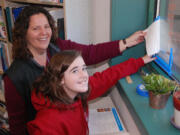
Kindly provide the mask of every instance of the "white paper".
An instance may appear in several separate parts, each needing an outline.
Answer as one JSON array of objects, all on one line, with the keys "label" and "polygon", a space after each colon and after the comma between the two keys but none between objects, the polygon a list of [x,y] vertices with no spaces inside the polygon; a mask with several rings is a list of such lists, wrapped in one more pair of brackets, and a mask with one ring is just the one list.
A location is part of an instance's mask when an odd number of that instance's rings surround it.
[{"label": "white paper", "polygon": [[145,35],[146,45],[146,51],[148,56],[151,56],[159,52],[160,50],[160,19],[158,19],[158,20],[152,23],[145,31],[146,33],[147,31],[146,37]]},{"label": "white paper", "polygon": [[124,130],[122,131],[120,131],[117,124],[112,111],[111,110],[109,111],[98,112],[97,109],[90,109],[89,112],[89,121],[88,126],[89,124],[89,129],[90,135],[129,135],[127,131],[125,129],[123,125],[123,123],[121,123],[123,127]]}]

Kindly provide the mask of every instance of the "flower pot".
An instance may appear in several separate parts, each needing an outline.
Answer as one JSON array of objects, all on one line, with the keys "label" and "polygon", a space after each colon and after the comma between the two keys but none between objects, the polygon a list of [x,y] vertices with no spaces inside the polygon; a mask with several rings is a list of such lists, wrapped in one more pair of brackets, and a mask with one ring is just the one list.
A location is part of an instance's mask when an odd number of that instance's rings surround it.
[{"label": "flower pot", "polygon": [[176,125],[180,127],[180,91],[176,91],[175,93],[174,91],[173,97],[174,111],[174,121]]},{"label": "flower pot", "polygon": [[170,95],[170,92],[163,94],[155,94],[151,91],[149,91],[149,104],[152,108],[156,109],[160,109],[164,108]]}]

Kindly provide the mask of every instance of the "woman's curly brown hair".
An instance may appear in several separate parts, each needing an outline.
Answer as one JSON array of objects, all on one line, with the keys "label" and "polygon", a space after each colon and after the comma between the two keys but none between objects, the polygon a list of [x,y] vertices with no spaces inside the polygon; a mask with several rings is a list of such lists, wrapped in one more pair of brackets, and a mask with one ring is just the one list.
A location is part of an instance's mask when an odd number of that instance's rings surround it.
[{"label": "woman's curly brown hair", "polygon": [[52,35],[51,40],[52,44],[53,42],[54,44],[57,37],[57,30],[55,26],[55,22],[53,18],[47,10],[39,6],[34,5],[30,6],[32,5],[24,7],[24,8],[19,15],[16,21],[15,22],[13,31],[12,36],[13,34],[13,40],[12,45],[13,43],[12,51],[12,55],[13,59],[23,59],[25,60],[33,57],[32,53],[31,53],[27,47],[27,43],[26,36],[29,25],[31,15],[32,16],[41,13],[45,15],[46,16],[50,26],[52,30]]}]

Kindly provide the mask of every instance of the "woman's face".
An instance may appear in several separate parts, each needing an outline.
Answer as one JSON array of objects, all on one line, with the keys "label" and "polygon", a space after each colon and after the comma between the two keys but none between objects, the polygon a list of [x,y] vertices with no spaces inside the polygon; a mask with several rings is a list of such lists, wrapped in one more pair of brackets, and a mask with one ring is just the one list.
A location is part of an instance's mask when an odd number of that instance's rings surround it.
[{"label": "woman's face", "polygon": [[73,100],[74,98],[78,93],[82,93],[87,91],[88,89],[88,81],[89,77],[87,71],[86,66],[82,57],[80,56],[78,57],[77,57],[64,73],[64,76],[61,83],[63,86],[65,90],[69,97],[70,96]]},{"label": "woman's face", "polygon": [[51,38],[52,32],[52,30],[47,19],[45,15],[41,13],[37,14],[36,14],[30,17],[29,27],[28,28],[26,36],[27,42],[27,46],[28,48],[33,54],[38,52],[38,53],[46,51],[47,48],[49,44]]}]

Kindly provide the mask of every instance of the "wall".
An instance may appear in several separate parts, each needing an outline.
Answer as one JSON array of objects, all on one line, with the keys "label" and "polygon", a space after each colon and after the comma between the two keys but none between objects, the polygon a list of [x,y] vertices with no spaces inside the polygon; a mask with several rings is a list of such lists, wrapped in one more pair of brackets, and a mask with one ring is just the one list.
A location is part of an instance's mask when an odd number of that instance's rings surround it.
[{"label": "wall", "polygon": [[[147,17],[149,0],[112,0],[112,25],[111,36],[112,40],[122,39],[127,37],[139,30],[144,30],[146,27],[147,29]],[[123,53],[123,56],[120,56],[112,59],[113,63],[119,63],[124,61],[130,58],[131,57],[137,58],[142,56],[145,55],[145,46],[144,42],[134,47],[133,47],[127,50]]]},{"label": "wall", "polygon": [[[92,0],[93,2],[92,7],[93,19],[93,23],[92,40],[94,44],[102,42],[105,42],[110,41],[110,33],[111,15],[111,1],[109,0]],[[89,73],[91,74],[95,72],[101,71],[109,67],[109,64],[108,66],[107,61],[104,62],[99,64],[98,64],[91,68],[90,72]]]},{"label": "wall", "polygon": [[[65,1],[66,25],[67,39],[81,43],[85,44],[89,44],[93,43],[94,44],[102,42],[110,41],[110,20],[111,22],[110,11],[111,1],[109,0],[67,0],[69,1]],[[93,66],[90,67],[89,72],[91,74],[97,71],[100,71],[108,67],[108,65],[105,61],[104,63]]]},{"label": "wall", "polygon": [[110,0],[92,0],[93,4],[92,2],[92,7],[93,23],[93,29],[92,33],[93,43],[97,43],[102,42],[110,41],[110,19],[111,21],[110,12],[111,14],[110,9]]},{"label": "wall", "polygon": [[77,42],[87,44],[92,43],[96,43],[108,41],[110,40],[110,0],[67,0],[69,1],[65,1],[66,25],[67,37],[67,38]]},{"label": "wall", "polygon": [[88,44],[92,42],[92,1],[90,0],[65,0],[65,13],[66,29],[67,39],[81,43]]}]

